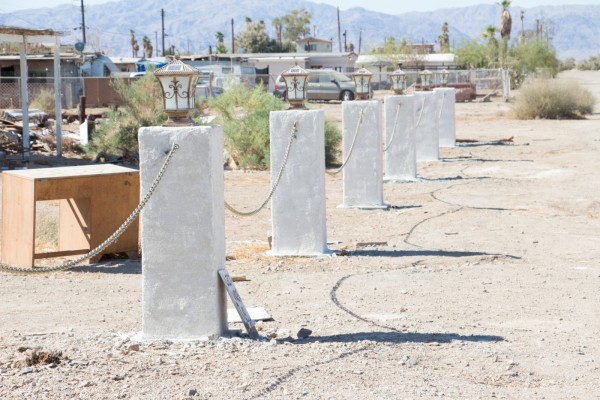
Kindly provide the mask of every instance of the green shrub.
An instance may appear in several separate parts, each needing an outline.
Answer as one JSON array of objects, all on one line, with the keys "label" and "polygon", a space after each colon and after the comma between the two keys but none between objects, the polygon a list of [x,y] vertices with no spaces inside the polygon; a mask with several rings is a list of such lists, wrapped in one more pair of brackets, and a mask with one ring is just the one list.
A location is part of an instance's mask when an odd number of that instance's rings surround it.
[{"label": "green shrub", "polygon": [[108,112],[106,122],[98,126],[92,135],[91,140],[85,151],[93,157],[100,152],[111,154],[120,154],[125,149],[132,151],[138,151],[138,140],[137,135],[140,127],[153,126],[160,126],[168,119],[164,111],[160,86],[152,73],[147,73],[143,77],[133,80],[128,84],[122,79],[114,79],[111,84],[119,94],[121,99],[121,106]]},{"label": "green shrub", "polygon": [[526,81],[520,91],[513,106],[513,110],[517,118],[522,119],[533,119],[537,118],[548,119],[578,119],[592,113],[596,101],[593,95],[589,91],[573,81],[561,81],[550,79],[534,79]]},{"label": "green shrub", "polygon": [[[235,162],[243,168],[267,169],[270,163],[270,132],[269,117],[271,111],[283,110],[289,108],[286,103],[268,93],[260,86],[249,89],[242,85],[234,85],[221,95],[209,101],[209,106],[218,116],[216,123],[222,126],[224,135],[224,145]],[[335,162],[337,148],[341,140],[341,136],[333,122],[325,121],[325,145],[326,163]]]}]

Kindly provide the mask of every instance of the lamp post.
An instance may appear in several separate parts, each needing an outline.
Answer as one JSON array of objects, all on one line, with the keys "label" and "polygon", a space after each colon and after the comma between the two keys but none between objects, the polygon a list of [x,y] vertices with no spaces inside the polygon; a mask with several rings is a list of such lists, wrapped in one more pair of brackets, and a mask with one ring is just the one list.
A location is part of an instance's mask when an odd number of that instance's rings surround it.
[{"label": "lamp post", "polygon": [[370,82],[372,77],[372,73],[363,66],[363,67],[351,74],[355,84],[355,96],[357,100],[365,100],[369,98],[370,90]]},{"label": "lamp post", "polygon": [[175,59],[157,70],[153,73],[158,80],[162,89],[165,111],[169,118],[164,126],[189,126],[194,124],[190,117],[190,111],[195,110],[195,104],[196,84],[200,75],[196,69],[186,64],[179,60]]},{"label": "lamp post", "polygon": [[442,87],[447,87],[449,74],[449,71],[444,68],[439,72],[440,78],[440,83]]},{"label": "lamp post", "polygon": [[286,86],[286,97],[290,105],[290,108],[299,109],[306,109],[304,103],[306,99],[306,90],[309,74],[306,70],[296,64],[295,66],[286,71],[281,74]]},{"label": "lamp post", "polygon": [[390,74],[392,82],[392,90],[393,88],[394,93],[399,95],[403,94],[406,89],[406,74],[403,70],[399,68]]},{"label": "lamp post", "polygon": [[421,76],[421,86],[423,91],[429,91],[431,88],[431,82],[432,72],[426,69],[420,74]]}]

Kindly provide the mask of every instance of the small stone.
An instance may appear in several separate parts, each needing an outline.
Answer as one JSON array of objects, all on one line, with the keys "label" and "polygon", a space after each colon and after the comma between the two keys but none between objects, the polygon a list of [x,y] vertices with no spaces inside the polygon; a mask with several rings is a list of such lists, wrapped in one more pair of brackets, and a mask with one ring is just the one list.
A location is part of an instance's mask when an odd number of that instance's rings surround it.
[{"label": "small stone", "polygon": [[269,342],[269,344],[273,346],[277,344],[277,340],[275,339],[271,339]]},{"label": "small stone", "polygon": [[198,393],[197,389],[193,388],[188,390],[188,396],[194,396],[198,395]]},{"label": "small stone", "polygon": [[128,347],[127,351],[130,352],[139,351],[140,349],[140,345],[138,344],[132,344]]},{"label": "small stone", "polygon": [[312,330],[311,330],[307,328],[301,328],[297,333],[298,340],[299,339],[304,339],[308,337],[312,334]]}]

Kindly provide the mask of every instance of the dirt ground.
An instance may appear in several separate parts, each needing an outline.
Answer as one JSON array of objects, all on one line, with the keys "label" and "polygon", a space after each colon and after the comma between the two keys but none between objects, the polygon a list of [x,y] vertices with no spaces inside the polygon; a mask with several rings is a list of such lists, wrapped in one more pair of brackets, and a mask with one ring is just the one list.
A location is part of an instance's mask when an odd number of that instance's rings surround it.
[{"label": "dirt ground", "polygon": [[[421,182],[384,184],[384,200],[393,206],[388,212],[336,208],[342,201],[342,176],[326,177],[328,239],[338,256],[318,258],[271,258],[264,254],[271,222],[269,209],[245,218],[226,213],[227,267],[232,274],[244,274],[249,279],[236,285],[247,307],[264,307],[274,320],[260,323],[261,342],[235,337],[188,343],[135,343],[132,338],[141,330],[141,266],[138,261],[112,260],[93,266],[39,276],[0,275],[0,398],[5,399],[208,399],[484,399],[600,399],[600,153],[600,107],[589,119],[572,121],[517,121],[510,117],[510,105],[497,100],[491,103],[457,103],[457,138],[480,140],[441,151],[442,161],[418,164]],[[269,189],[268,172],[226,171],[225,199],[236,207],[250,209],[261,203]],[[600,73],[568,72],[560,77],[580,80],[600,98]],[[340,119],[340,104],[319,104],[331,117]],[[503,146],[484,143],[513,136],[515,142]],[[312,330],[311,336],[299,339],[297,333],[302,327]],[[243,330],[242,324],[230,324],[230,328]]]}]

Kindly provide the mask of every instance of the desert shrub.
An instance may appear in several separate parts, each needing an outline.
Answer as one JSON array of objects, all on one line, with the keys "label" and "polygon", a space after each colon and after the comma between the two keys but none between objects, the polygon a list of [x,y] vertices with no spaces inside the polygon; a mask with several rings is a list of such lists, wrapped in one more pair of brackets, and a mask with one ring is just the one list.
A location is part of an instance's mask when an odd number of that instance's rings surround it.
[{"label": "desert shrub", "polygon": [[121,106],[110,110],[107,115],[107,121],[96,129],[86,150],[88,154],[94,156],[101,152],[109,154],[121,153],[123,149],[138,151],[138,140],[137,135],[140,127],[155,126],[160,126],[166,121],[167,117],[164,111],[160,86],[152,73],[147,73],[143,77],[133,80],[128,84],[122,79],[114,79],[111,84],[119,94],[121,99]]},{"label": "desert shrub", "polygon": [[55,100],[54,91],[50,89],[42,88],[33,98],[30,104],[32,108],[39,109],[47,113],[54,113],[55,109]]},{"label": "desert shrub", "polygon": [[342,138],[341,134],[338,129],[336,124],[333,121],[325,119],[325,161],[326,165],[331,165],[337,162],[340,153],[340,145]]},{"label": "desert shrub", "polygon": [[593,56],[577,64],[577,69],[582,70],[600,70],[600,55],[596,55],[598,56]]},{"label": "desert shrub", "polygon": [[516,99],[513,108],[516,117],[520,119],[533,119],[537,118],[550,119],[578,119],[592,113],[596,101],[593,95],[589,91],[573,81],[562,81],[550,79],[542,79],[538,78],[526,81]]},{"label": "desert shrub", "polygon": [[[210,108],[218,117],[216,123],[222,126],[224,137],[224,145],[235,162],[243,168],[267,169],[270,163],[270,132],[269,117],[271,111],[283,110],[289,107],[286,103],[268,93],[260,86],[249,89],[242,85],[234,85],[221,95],[208,101]],[[326,122],[325,135],[325,144],[326,162],[333,162],[341,137],[333,123]]]}]

